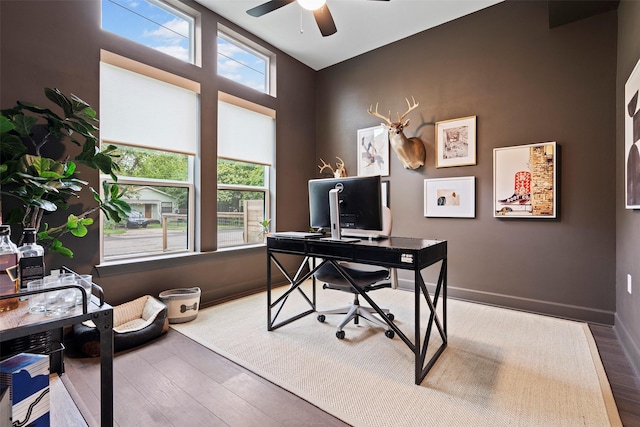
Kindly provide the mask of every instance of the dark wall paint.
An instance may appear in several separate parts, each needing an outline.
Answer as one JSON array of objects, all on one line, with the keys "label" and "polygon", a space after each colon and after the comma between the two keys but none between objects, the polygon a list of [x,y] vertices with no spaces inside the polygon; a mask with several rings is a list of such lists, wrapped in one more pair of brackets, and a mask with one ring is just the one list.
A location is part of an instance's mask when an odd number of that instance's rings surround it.
[{"label": "dark wall paint", "polygon": [[[99,262],[99,234],[96,227],[84,238],[68,244],[76,254],[72,260],[47,254],[47,265],[52,268],[64,264],[81,273],[93,271],[96,282],[104,288],[108,303],[117,304],[147,293],[153,295],[170,288],[198,286],[202,288],[202,303],[206,304],[265,288],[266,252],[263,246],[235,251],[216,251],[216,218],[209,213],[216,211],[217,94],[222,91],[265,105],[277,111],[276,149],[277,226],[281,229],[304,229],[308,226],[306,204],[306,183],[315,171],[315,71],[271,47],[277,56],[277,98],[255,92],[228,80],[216,77],[215,42],[218,22],[257,42],[255,37],[191,1],[186,3],[201,13],[202,36],[202,67],[191,65],[112,34],[100,30],[100,2],[96,0],[81,1],[0,1],[0,88],[0,108],[11,108],[18,99],[48,105],[43,93],[43,87],[57,87],[66,93],[75,93],[99,111],[99,67],[100,49],[104,49],[165,70],[201,83],[201,181],[198,216],[202,231],[201,248],[204,253],[158,261],[138,262],[94,268]],[[90,170],[82,173],[82,178],[98,189],[98,174]],[[93,203],[90,195],[65,214],[82,212],[83,205]]]},{"label": "dark wall paint", "polygon": [[[306,180],[316,174],[319,158],[343,157],[352,176],[356,169],[356,130],[378,124],[365,110],[379,100],[381,111],[404,111],[404,97],[414,96],[422,105],[410,115],[409,136],[419,135],[427,145],[428,165],[417,171],[404,170],[393,153],[391,159],[391,206],[394,211],[394,234],[448,239],[450,295],[563,316],[612,323],[617,284],[619,300],[627,270],[640,277],[633,254],[637,252],[638,238],[621,238],[625,233],[634,236],[635,213],[616,208],[616,179],[621,179],[620,163],[616,172],[616,107],[616,12],[610,12],[549,30],[546,2],[508,1],[316,73],[278,51],[278,98],[250,94],[233,83],[215,77],[215,56],[204,54],[201,68],[183,63],[99,30],[99,1],[58,1],[0,2],[0,106],[5,109],[20,99],[44,103],[42,88],[49,85],[77,94],[94,106],[99,106],[98,73],[99,49],[104,48],[165,69],[202,83],[202,157],[215,158],[216,136],[216,91],[247,96],[277,110],[277,229],[303,229],[307,226]],[[210,252],[162,262],[141,262],[100,269],[98,281],[105,288],[109,302],[118,303],[144,293],[155,294],[170,287],[201,286],[205,304],[264,287],[265,260],[263,247],[238,251]],[[556,140],[561,148],[559,220],[499,220],[492,217],[492,148]],[[422,214],[424,178],[476,175],[476,219],[425,219]],[[478,162],[476,166],[434,169],[434,121],[478,115]],[[632,12],[622,21],[618,86],[621,72],[625,80],[637,57],[637,2],[623,2],[620,9]],[[84,273],[98,263],[98,237],[95,231],[72,247],[77,254],[75,260],[49,259],[50,266],[64,262]],[[208,213],[215,209],[214,185],[202,185],[200,215],[203,230],[202,247],[206,252],[215,249],[215,223]],[[215,25],[220,21],[256,41],[254,37],[193,2],[187,3],[202,13],[203,52],[213,52]],[[620,317],[638,343],[637,299],[622,302]],[[202,183],[215,183],[215,162],[207,161],[202,171]],[[616,271],[616,211],[622,223]],[[98,176],[82,176],[96,186]],[[618,129],[617,150],[624,144]]]},{"label": "dark wall paint", "polygon": [[[0,105],[4,108],[13,107],[18,100],[32,102],[38,105],[52,107],[43,92],[45,87],[56,87],[66,94],[73,93],[95,108],[99,105],[99,51],[98,44],[100,21],[99,2],[77,2],[61,8],[60,2],[46,2],[0,2],[0,60]],[[84,238],[80,246],[69,240],[69,246],[75,254],[74,260],[55,255],[47,255],[47,267],[66,265],[86,273],[99,261],[99,236],[95,231]],[[58,226],[69,213],[80,214],[93,199],[87,190],[79,201],[70,200],[71,208],[62,215],[55,215],[50,223]],[[88,182],[91,187],[98,188],[98,175],[92,170],[80,167],[80,178]],[[75,155],[80,151],[69,143],[69,155]],[[7,210],[6,199],[3,208]]]},{"label": "dark wall paint", "polygon": [[[615,115],[616,41],[616,11],[549,30],[546,2],[512,1],[499,4],[318,72],[317,158],[343,157],[350,175],[356,175],[356,129],[378,125],[379,120],[366,114],[367,107],[378,102],[383,113],[406,110],[404,98],[414,96],[421,105],[408,116],[412,121],[405,134],[422,138],[427,148],[427,166],[416,171],[404,170],[393,152],[390,167],[390,202],[394,217],[394,235],[448,239],[450,295],[533,311],[612,324],[615,303]],[[555,140],[561,148],[559,220],[498,220],[492,215],[493,148],[534,143]],[[423,217],[423,182],[425,178],[476,176],[476,219],[444,219]],[[477,115],[477,166],[434,168],[434,122]]]},{"label": "dark wall paint", "polygon": [[[638,254],[640,253],[640,210],[625,210],[625,137],[624,122],[627,115],[624,93],[625,84],[640,58],[640,1],[621,1],[618,11],[618,38],[617,111],[616,119],[617,127],[616,162],[616,216],[617,220],[616,275],[616,302],[617,310],[615,322],[615,329],[635,365],[636,372],[640,372],[640,262]],[[627,274],[632,275],[633,291],[630,296],[627,291]]]}]

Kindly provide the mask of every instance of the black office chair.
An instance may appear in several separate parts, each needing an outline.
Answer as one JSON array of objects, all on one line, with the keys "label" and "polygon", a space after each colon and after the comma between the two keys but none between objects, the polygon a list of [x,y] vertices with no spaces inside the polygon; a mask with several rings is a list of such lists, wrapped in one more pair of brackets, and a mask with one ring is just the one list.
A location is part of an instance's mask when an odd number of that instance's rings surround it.
[{"label": "black office chair", "polygon": [[[349,306],[318,312],[317,321],[324,322],[328,314],[342,314],[346,315],[338,325],[336,335],[337,339],[342,339],[346,336],[343,329],[352,319],[357,325],[361,317],[376,325],[385,328],[385,335],[389,338],[393,338],[395,333],[384,320],[377,317],[379,315],[373,308],[359,305],[359,293],[353,289],[348,281],[341,275],[333,264],[327,262],[314,273],[315,279],[324,282],[323,289],[332,289],[354,293],[354,300]],[[341,266],[357,285],[366,292],[391,287],[390,270],[363,264],[345,263],[340,263]],[[384,206],[383,211],[383,231],[379,234],[388,237],[391,231],[392,223],[391,210]],[[381,309],[388,318],[393,321],[394,315],[387,309]]]}]

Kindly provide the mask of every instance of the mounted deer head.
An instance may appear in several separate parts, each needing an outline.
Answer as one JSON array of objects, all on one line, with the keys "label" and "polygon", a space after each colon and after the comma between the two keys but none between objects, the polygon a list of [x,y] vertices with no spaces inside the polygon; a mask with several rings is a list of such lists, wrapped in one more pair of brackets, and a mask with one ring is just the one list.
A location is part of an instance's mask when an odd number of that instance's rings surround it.
[{"label": "mounted deer head", "polygon": [[334,178],[339,178],[347,176],[347,172],[345,167],[344,162],[340,157],[336,157],[337,161],[335,171],[332,166],[328,164],[321,158],[322,165],[318,165],[320,174],[321,172],[322,174],[325,169],[329,169]]},{"label": "mounted deer head", "polygon": [[404,167],[408,169],[416,169],[424,165],[426,157],[426,152],[423,141],[416,137],[407,138],[402,131],[408,126],[410,120],[402,121],[412,110],[418,107],[419,103],[418,104],[412,96],[413,106],[406,97],[405,99],[408,105],[408,110],[402,115],[398,114],[398,118],[397,122],[391,122],[391,113],[386,117],[378,113],[378,102],[374,112],[371,105],[368,111],[369,114],[382,119],[387,123],[380,123],[387,129],[391,146],[397,155]]}]

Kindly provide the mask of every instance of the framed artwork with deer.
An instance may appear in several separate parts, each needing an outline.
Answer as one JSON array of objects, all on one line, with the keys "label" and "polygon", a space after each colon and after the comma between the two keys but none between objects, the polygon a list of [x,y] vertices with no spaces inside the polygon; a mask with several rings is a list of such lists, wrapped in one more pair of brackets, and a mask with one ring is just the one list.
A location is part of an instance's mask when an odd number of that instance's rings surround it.
[{"label": "framed artwork with deer", "polygon": [[493,205],[494,217],[547,218],[556,218],[557,194],[557,152],[556,141],[494,149],[494,198]]},{"label": "framed artwork with deer", "polygon": [[476,165],[476,115],[467,117],[436,122],[435,130],[436,134],[435,155],[437,168],[457,166]]},{"label": "framed artwork with deer", "polygon": [[358,130],[357,133],[357,176],[373,176],[377,175],[384,176],[389,176],[389,142],[388,133],[382,125]]}]

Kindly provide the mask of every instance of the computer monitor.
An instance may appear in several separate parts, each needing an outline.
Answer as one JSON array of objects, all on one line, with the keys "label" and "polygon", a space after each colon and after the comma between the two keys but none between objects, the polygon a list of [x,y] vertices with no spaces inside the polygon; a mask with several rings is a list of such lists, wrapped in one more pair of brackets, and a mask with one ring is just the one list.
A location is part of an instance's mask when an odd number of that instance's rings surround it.
[{"label": "computer monitor", "polygon": [[354,177],[315,179],[309,180],[309,195],[310,223],[311,227],[325,230],[330,229],[332,238],[341,239],[341,228],[375,230],[382,230],[383,226],[382,216],[381,181],[380,176],[368,176],[364,177]]}]

